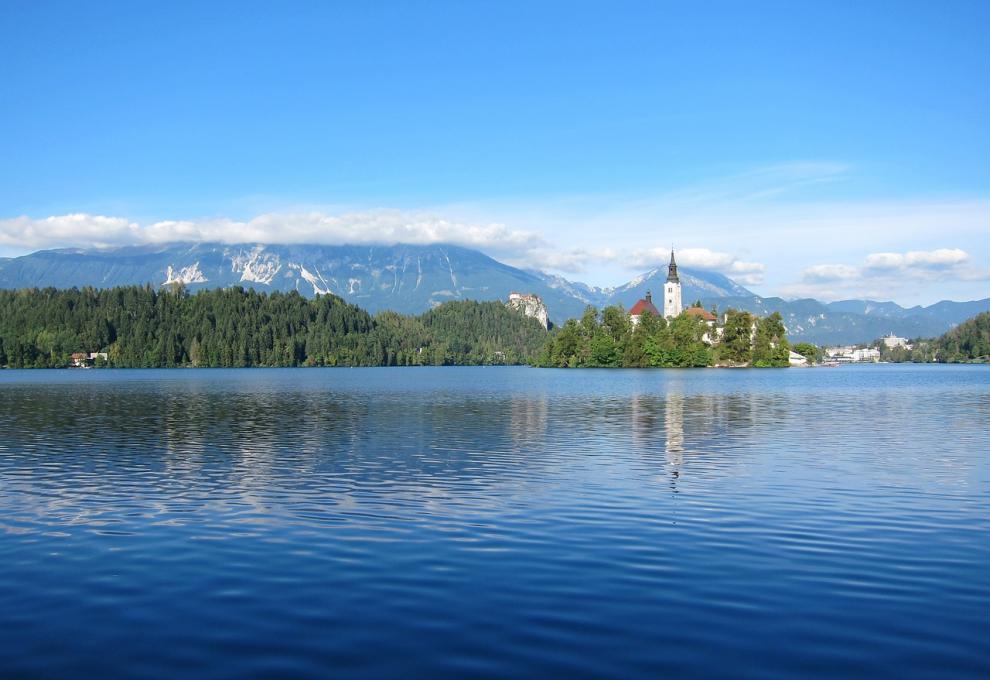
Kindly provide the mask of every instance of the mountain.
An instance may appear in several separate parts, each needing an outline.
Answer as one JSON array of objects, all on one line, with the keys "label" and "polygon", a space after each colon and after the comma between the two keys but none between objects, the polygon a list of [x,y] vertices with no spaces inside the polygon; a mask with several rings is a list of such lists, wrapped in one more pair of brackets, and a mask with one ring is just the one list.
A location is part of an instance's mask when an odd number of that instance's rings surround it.
[{"label": "mountain", "polygon": [[137,246],[108,249],[66,249],[42,251],[0,263],[0,288],[50,287],[108,287],[143,283],[158,286],[180,281],[191,290],[238,285],[270,291],[298,291],[305,295],[333,293],[372,312],[390,309],[403,313],[419,314],[443,302],[456,299],[505,300],[512,291],[535,293],[543,299],[556,323],[580,314],[587,303],[546,277],[505,265],[475,250],[450,245],[338,246],[308,245],[227,245],[216,243],[175,243],[151,246]]},{"label": "mountain", "polygon": [[[580,315],[588,304],[600,307],[618,302],[628,307],[651,285],[660,290],[663,280],[658,269],[618,289],[605,290],[541,272],[518,269],[499,262],[475,250],[449,245],[338,246],[316,245],[228,245],[217,243],[173,243],[108,249],[62,249],[41,251],[0,263],[0,288],[53,287],[107,287],[136,284],[164,285],[180,281],[191,290],[238,285],[272,291],[298,291],[305,295],[333,293],[374,313],[386,309],[417,315],[445,301],[456,299],[505,300],[512,291],[540,295],[555,324]],[[737,290],[750,294],[719,274],[683,271],[686,296]]]},{"label": "mountain", "polygon": [[881,302],[870,300],[845,300],[827,303],[828,310],[839,312],[846,312],[869,316],[876,316],[886,318],[902,318],[923,308],[919,306],[906,309],[893,302]]},{"label": "mountain", "polygon": [[[298,291],[307,296],[331,292],[372,312],[388,309],[415,315],[446,301],[459,299],[506,300],[510,292],[539,294],[555,324],[580,316],[586,306],[622,305],[627,309],[649,290],[660,293],[666,278],[666,268],[654,269],[616,288],[598,288],[542,272],[511,267],[474,250],[450,245],[337,246],[194,243],[174,243],[109,249],[66,249],[42,251],[16,258],[0,259],[0,288],[111,286],[139,284],[163,285],[179,281],[192,290],[239,285],[269,291]],[[705,307],[744,309],[762,315],[780,311],[792,340],[829,344],[864,343],[891,332],[906,337],[935,337],[980,312],[990,310],[990,299],[967,302],[944,301],[927,307],[904,308],[892,302],[848,300],[826,304],[812,299],[794,300],[761,297],[719,273],[680,268],[684,304],[700,299]]]},{"label": "mountain", "polygon": [[904,308],[891,302],[879,303],[868,301],[844,301],[840,303],[824,303],[811,299],[785,300],[775,297],[746,296],[741,297],[702,298],[705,308],[715,303],[721,311],[730,307],[762,315],[780,312],[791,340],[812,342],[821,345],[836,345],[866,343],[889,333],[909,338],[938,336],[981,311],[990,310],[990,298],[966,302],[943,301],[927,307]]},{"label": "mountain", "polygon": [[[687,306],[698,299],[707,300],[731,297],[756,297],[753,293],[721,274],[713,272],[688,270],[681,267],[678,274],[682,289],[682,299]],[[658,298],[662,298],[662,292],[667,276],[667,267],[662,267],[650,271],[617,288],[607,290],[606,304],[621,304],[625,307],[630,307],[638,300],[644,297],[647,291],[656,291]]]}]

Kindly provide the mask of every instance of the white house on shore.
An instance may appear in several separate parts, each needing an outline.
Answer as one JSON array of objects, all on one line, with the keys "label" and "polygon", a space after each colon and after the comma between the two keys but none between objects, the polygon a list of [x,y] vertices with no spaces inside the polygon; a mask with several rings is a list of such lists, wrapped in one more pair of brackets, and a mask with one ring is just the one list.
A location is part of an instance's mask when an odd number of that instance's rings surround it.
[{"label": "white house on shore", "polygon": [[853,346],[842,346],[825,348],[824,353],[827,360],[842,363],[865,362],[880,362],[880,351],[877,347],[869,348],[857,348]]},{"label": "white house on shore", "polygon": [[896,336],[892,333],[891,333],[881,339],[882,342],[886,348],[891,349],[901,347],[910,349],[908,339]]}]

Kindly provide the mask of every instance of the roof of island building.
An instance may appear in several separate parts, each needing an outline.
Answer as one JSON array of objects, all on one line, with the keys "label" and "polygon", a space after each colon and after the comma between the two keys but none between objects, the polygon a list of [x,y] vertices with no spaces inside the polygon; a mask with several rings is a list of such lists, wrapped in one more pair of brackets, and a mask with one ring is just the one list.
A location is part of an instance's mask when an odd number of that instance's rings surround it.
[{"label": "roof of island building", "polygon": [[629,311],[629,316],[638,316],[645,312],[648,312],[660,318],[661,314],[652,302],[652,295],[650,291],[647,291],[645,298],[637,301]]},{"label": "roof of island building", "polygon": [[709,311],[701,307],[694,306],[686,309],[683,313],[693,316],[698,316],[707,322],[712,322],[716,321],[716,316]]}]

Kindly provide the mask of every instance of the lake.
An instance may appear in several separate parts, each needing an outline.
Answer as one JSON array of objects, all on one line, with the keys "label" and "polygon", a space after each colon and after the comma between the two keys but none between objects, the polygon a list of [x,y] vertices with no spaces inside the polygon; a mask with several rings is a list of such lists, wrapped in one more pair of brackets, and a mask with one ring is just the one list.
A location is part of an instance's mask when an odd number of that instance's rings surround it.
[{"label": "lake", "polygon": [[0,371],[0,675],[89,677],[382,677],[793,677],[988,677],[990,667],[990,367],[878,365],[817,369],[749,370],[552,370],[496,368]]}]

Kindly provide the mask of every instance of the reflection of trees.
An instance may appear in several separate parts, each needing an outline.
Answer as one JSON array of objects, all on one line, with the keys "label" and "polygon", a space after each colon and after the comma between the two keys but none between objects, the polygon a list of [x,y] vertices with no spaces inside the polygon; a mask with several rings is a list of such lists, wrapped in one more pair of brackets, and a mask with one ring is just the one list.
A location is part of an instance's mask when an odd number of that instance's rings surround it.
[{"label": "reflection of trees", "polygon": [[[31,470],[30,453],[45,455],[46,473],[60,484],[70,484],[81,492],[69,502],[77,504],[125,493],[143,506],[142,517],[170,515],[179,522],[194,521],[193,513],[238,511],[246,523],[259,521],[262,514],[329,516],[336,511],[367,521],[407,512],[399,506],[415,505],[427,513],[455,513],[464,507],[462,493],[469,488],[476,500],[525,492],[545,478],[540,471],[559,464],[547,440],[549,403],[546,395],[420,390],[298,389],[283,377],[239,380],[202,373],[176,379],[105,383],[83,389],[77,384],[0,392],[10,436],[4,442],[15,454],[0,463]],[[86,471],[86,481],[72,481],[75,468]],[[114,512],[114,506],[97,503],[100,512]]]}]

